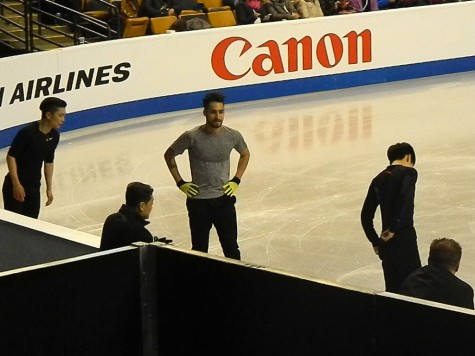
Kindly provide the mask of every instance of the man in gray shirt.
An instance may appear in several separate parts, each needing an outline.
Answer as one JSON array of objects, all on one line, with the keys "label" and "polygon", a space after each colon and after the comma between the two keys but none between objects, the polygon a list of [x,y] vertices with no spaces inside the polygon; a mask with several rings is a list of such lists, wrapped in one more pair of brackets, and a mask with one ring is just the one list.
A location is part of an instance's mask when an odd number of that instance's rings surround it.
[{"label": "man in gray shirt", "polygon": [[[168,167],[177,185],[187,196],[187,206],[192,244],[192,249],[197,251],[208,252],[210,229],[214,224],[225,256],[231,258],[240,260],[240,253],[237,241],[237,223],[235,207],[236,199],[234,195],[248,164],[250,153],[242,136],[238,131],[223,125],[224,115],[224,102],[225,98],[220,92],[214,92],[206,95],[203,99],[203,113],[206,119],[205,124],[184,132],[166,151],[164,157]],[[188,149],[192,181],[188,182],[184,181],[180,174],[175,160],[176,156],[181,154]],[[230,154],[234,148],[240,155],[236,171],[232,179],[230,179]]]}]

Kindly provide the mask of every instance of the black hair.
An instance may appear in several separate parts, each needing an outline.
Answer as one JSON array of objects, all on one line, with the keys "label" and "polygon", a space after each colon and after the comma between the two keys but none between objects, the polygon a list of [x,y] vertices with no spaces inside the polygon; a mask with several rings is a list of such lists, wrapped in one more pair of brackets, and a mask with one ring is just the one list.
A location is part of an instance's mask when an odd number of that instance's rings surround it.
[{"label": "black hair", "polygon": [[139,182],[132,182],[127,185],[126,193],[125,195],[126,205],[134,209],[138,208],[141,202],[148,202],[152,197],[153,189],[150,185]]},{"label": "black hair", "polygon": [[411,160],[412,164],[416,164],[416,157],[414,149],[409,143],[403,142],[401,143],[397,143],[393,145],[390,146],[387,151],[387,156],[391,164],[393,161],[403,159],[406,155],[410,154],[411,156]]},{"label": "black hair", "polygon": [[462,248],[460,244],[454,240],[449,238],[445,238],[437,239],[433,240],[430,246],[429,258],[428,259],[429,264],[441,266],[447,268],[447,269],[456,268],[460,261],[462,254]]},{"label": "black hair", "polygon": [[55,112],[60,108],[65,108],[68,104],[63,100],[59,98],[55,97],[46,97],[41,103],[39,107],[41,111],[43,116],[48,112],[54,113]]},{"label": "black hair", "polygon": [[207,110],[210,104],[210,103],[214,102],[223,103],[224,105],[225,97],[222,93],[218,92],[210,92],[212,93],[208,93],[203,99],[203,108]]}]

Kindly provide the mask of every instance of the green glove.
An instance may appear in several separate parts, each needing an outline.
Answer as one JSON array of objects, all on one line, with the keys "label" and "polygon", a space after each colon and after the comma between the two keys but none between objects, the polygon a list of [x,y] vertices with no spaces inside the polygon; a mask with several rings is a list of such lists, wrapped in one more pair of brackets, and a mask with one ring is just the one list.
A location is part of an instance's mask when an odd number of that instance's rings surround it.
[{"label": "green glove", "polygon": [[185,193],[189,198],[196,196],[199,192],[199,187],[195,184],[191,182],[186,182],[183,180],[179,180],[181,181],[177,182],[177,185],[181,191]]},{"label": "green glove", "polygon": [[240,181],[240,179],[236,177],[233,177],[230,181],[223,186],[224,191],[225,195],[232,197],[236,192],[238,188]]}]

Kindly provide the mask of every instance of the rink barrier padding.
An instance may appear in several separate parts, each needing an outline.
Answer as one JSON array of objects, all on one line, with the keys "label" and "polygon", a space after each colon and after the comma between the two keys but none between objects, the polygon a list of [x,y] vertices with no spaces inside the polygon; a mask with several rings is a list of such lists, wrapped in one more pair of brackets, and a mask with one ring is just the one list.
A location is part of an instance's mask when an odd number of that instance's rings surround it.
[{"label": "rink barrier padding", "polygon": [[112,254],[105,253],[91,255],[87,258],[77,258],[23,270],[19,272],[13,271],[0,273],[0,355],[7,356],[31,355],[52,356],[58,355],[79,356],[91,355],[98,356],[126,356],[141,355],[142,341],[140,306],[140,275],[138,249],[132,248],[125,248]]},{"label": "rink barrier padding", "polygon": [[158,247],[157,255],[158,313],[159,355],[248,355],[348,355],[357,350],[367,355],[371,353],[372,345],[370,333],[374,297],[371,293],[365,293],[286,274],[265,268],[213,257],[202,254]]},{"label": "rink barrier padding", "polygon": [[61,260],[93,253],[98,251],[98,249],[43,232],[31,229],[24,226],[0,219],[0,272]]},{"label": "rink barrier padding", "polygon": [[372,312],[375,317],[374,331],[375,349],[378,355],[445,355],[456,356],[475,355],[475,315],[472,310],[419,300],[412,302],[400,298],[375,295],[375,307]]},{"label": "rink barrier padding", "polygon": [[475,355],[475,344],[473,337],[475,330],[475,313],[470,310],[388,293],[374,292],[288,274],[278,270],[239,263],[210,256],[168,248],[157,248],[157,258],[159,355],[188,355],[199,349],[199,354],[211,354],[221,349],[223,355],[430,355],[438,355],[443,350],[450,350],[451,355]]},{"label": "rink barrier padding", "polygon": [[0,349],[3,355],[118,355],[170,356],[191,355],[336,355],[434,355],[440,350],[455,347],[451,355],[473,354],[475,348],[472,335],[475,330],[474,312],[422,301],[414,302],[407,297],[386,295],[375,292],[295,275],[262,266],[258,266],[157,243],[90,254],[61,261],[0,273]]}]

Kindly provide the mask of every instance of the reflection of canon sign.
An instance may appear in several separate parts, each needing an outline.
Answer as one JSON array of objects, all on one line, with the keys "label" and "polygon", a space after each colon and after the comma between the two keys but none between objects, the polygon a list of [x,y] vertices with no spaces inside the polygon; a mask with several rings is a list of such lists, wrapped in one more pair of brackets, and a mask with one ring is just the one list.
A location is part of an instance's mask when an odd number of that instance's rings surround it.
[{"label": "reflection of canon sign", "polygon": [[263,144],[267,153],[277,153],[282,148],[288,152],[312,149],[318,146],[323,146],[369,139],[372,135],[372,128],[373,114],[371,106],[356,106],[348,109],[343,109],[337,108],[318,114],[306,113],[299,115],[291,115],[284,119],[275,118],[257,121],[254,136],[257,142]]},{"label": "reflection of canon sign", "polygon": [[[372,62],[371,30],[366,29],[359,34],[352,30],[342,38],[333,33],[326,34],[317,41],[310,36],[306,36],[299,40],[291,38],[280,45],[275,40],[269,40],[258,45],[253,44],[245,38],[239,37],[228,37],[217,44],[212,53],[212,67],[217,76],[225,80],[236,80],[242,78],[251,72],[258,76],[265,76],[271,73],[279,74],[289,72],[295,72],[301,70],[312,70],[317,63],[324,68],[333,68],[343,61],[347,64],[354,64]],[[234,63],[236,61],[243,61],[250,63],[249,67],[239,73],[232,72],[225,63]],[[230,58],[228,51],[231,46],[239,46],[240,51],[239,58]],[[283,54],[286,54],[287,60],[285,64],[283,60]],[[264,67],[264,61],[271,64]]]}]

